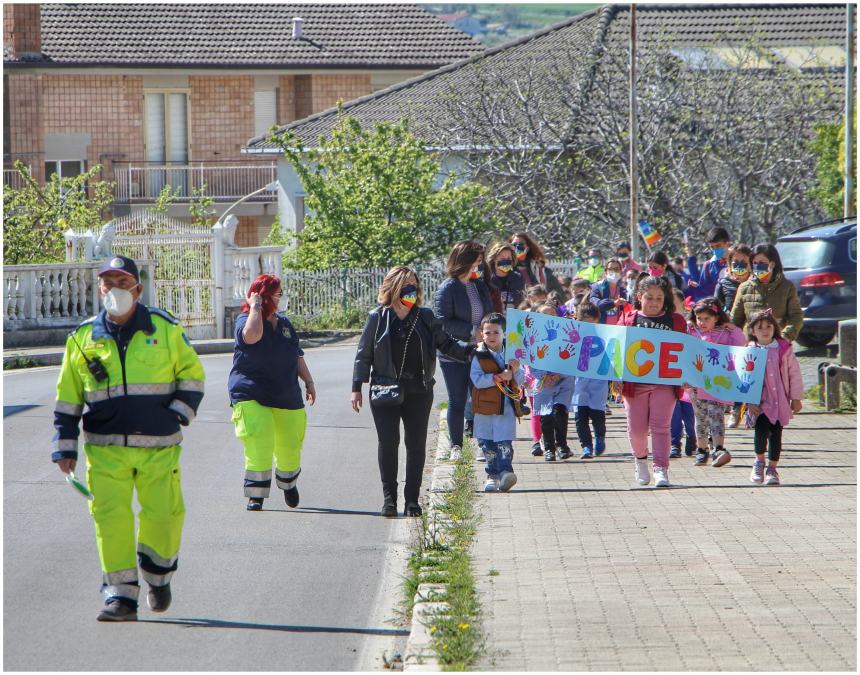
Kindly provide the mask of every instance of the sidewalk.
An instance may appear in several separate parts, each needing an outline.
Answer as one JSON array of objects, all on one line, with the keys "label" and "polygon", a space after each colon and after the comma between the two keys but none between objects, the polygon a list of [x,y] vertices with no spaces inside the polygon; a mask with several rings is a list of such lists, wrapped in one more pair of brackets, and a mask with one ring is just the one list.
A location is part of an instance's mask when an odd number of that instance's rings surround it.
[{"label": "sidewalk", "polygon": [[[734,457],[724,468],[696,467],[688,457],[671,460],[669,490],[635,485],[623,409],[615,405],[607,422],[607,451],[601,458],[550,463],[531,455],[527,421],[519,423],[514,466],[520,481],[510,493],[480,494],[479,507],[482,517],[475,550],[475,570],[488,654],[475,669],[506,671],[702,671],[856,670],[856,416],[802,412],[785,431],[780,487],[761,487],[748,482],[753,456],[751,430],[729,430],[727,444]],[[483,483],[483,464],[475,466]]]}]

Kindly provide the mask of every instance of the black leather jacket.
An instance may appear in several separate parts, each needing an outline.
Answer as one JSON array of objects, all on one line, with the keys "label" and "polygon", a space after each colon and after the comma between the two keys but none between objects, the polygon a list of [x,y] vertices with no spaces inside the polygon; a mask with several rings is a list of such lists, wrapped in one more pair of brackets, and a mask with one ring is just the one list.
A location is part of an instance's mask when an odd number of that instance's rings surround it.
[{"label": "black leather jacket", "polygon": [[[355,360],[353,378],[353,391],[359,391],[362,382],[394,382],[397,378],[397,369],[393,361],[389,328],[394,312],[390,307],[378,307],[370,313],[361,335]],[[457,341],[445,332],[440,321],[428,307],[418,307],[411,310],[407,319],[411,323],[417,311],[418,318],[415,328],[415,335],[419,340],[423,359],[422,370],[425,388],[430,390],[435,382],[434,377],[436,366],[436,350],[456,359],[467,361],[474,351],[475,345]]]}]

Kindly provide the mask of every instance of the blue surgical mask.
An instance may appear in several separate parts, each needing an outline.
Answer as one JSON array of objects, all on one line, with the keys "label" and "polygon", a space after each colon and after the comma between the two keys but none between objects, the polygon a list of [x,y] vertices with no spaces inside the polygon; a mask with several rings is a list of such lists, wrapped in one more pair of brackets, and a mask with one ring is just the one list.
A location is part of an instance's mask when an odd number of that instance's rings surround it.
[{"label": "blue surgical mask", "polygon": [[717,260],[721,260],[725,256],[726,250],[724,246],[719,248],[712,249],[713,256]]}]

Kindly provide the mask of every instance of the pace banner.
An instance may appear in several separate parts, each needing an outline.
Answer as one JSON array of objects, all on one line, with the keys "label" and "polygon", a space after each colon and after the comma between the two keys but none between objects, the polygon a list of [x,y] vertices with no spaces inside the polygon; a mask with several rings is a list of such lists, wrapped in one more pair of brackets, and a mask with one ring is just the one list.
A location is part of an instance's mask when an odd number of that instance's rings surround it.
[{"label": "pace banner", "polygon": [[737,347],[711,344],[696,337],[672,331],[590,323],[519,310],[509,309],[506,314],[507,326],[506,357],[539,369],[577,377],[672,385],[686,384],[703,389],[719,400],[759,404],[766,363],[766,350],[758,347]]}]

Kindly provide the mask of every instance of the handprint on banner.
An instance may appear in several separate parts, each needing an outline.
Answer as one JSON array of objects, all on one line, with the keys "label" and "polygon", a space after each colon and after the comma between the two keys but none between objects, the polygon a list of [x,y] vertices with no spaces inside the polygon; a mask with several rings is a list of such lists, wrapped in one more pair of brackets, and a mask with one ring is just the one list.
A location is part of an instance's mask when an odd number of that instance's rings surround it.
[{"label": "handprint on banner", "polygon": [[701,372],[703,371],[704,365],[704,360],[701,354],[700,354],[698,355],[697,355],[694,363],[693,364],[696,369],[697,370]]},{"label": "handprint on banner", "polygon": [[738,391],[744,394],[748,393],[751,387],[754,382],[750,376],[745,375],[742,379],[740,384],[736,387]]},{"label": "handprint on banner", "polygon": [[528,344],[530,345],[534,345],[535,341],[536,335],[535,333],[530,333],[528,337]]},{"label": "handprint on banner", "polygon": [[746,372],[752,372],[755,368],[755,364],[757,360],[757,357],[750,355],[746,355],[744,363]]},{"label": "handprint on banner", "polygon": [[718,365],[720,355],[718,349],[709,348],[707,356],[708,360],[711,365]]},{"label": "handprint on banner", "polygon": [[730,353],[725,355],[725,360],[724,369],[731,372],[735,370],[735,356]]},{"label": "handprint on banner", "polygon": [[518,348],[515,352],[515,358],[518,360],[524,360],[526,356],[526,351],[522,348]]},{"label": "handprint on banner", "polygon": [[546,334],[544,339],[547,341],[553,341],[557,338],[558,334],[558,323],[550,321],[544,326]]},{"label": "handprint on banner", "polygon": [[508,342],[512,345],[516,346],[522,344],[521,334],[517,332],[512,332],[508,334]]},{"label": "handprint on banner", "polygon": [[538,359],[542,359],[545,357],[549,347],[548,345],[540,345],[537,349],[537,353]]},{"label": "handprint on banner", "polygon": [[559,357],[564,360],[566,360],[573,356],[573,353],[568,345],[564,346],[559,346]]},{"label": "handprint on banner", "polygon": [[534,322],[534,318],[526,316],[525,321],[526,328],[531,328]]},{"label": "handprint on banner", "polygon": [[565,334],[567,342],[571,344],[575,344],[580,341],[580,335],[575,325],[570,325],[562,327]]},{"label": "handprint on banner", "polygon": [[709,391],[712,387],[711,380],[709,376],[705,375],[704,378],[704,388]]},{"label": "handprint on banner", "polygon": [[725,389],[730,389],[732,384],[730,379],[723,375],[714,376],[713,381],[714,385],[718,386]]}]

